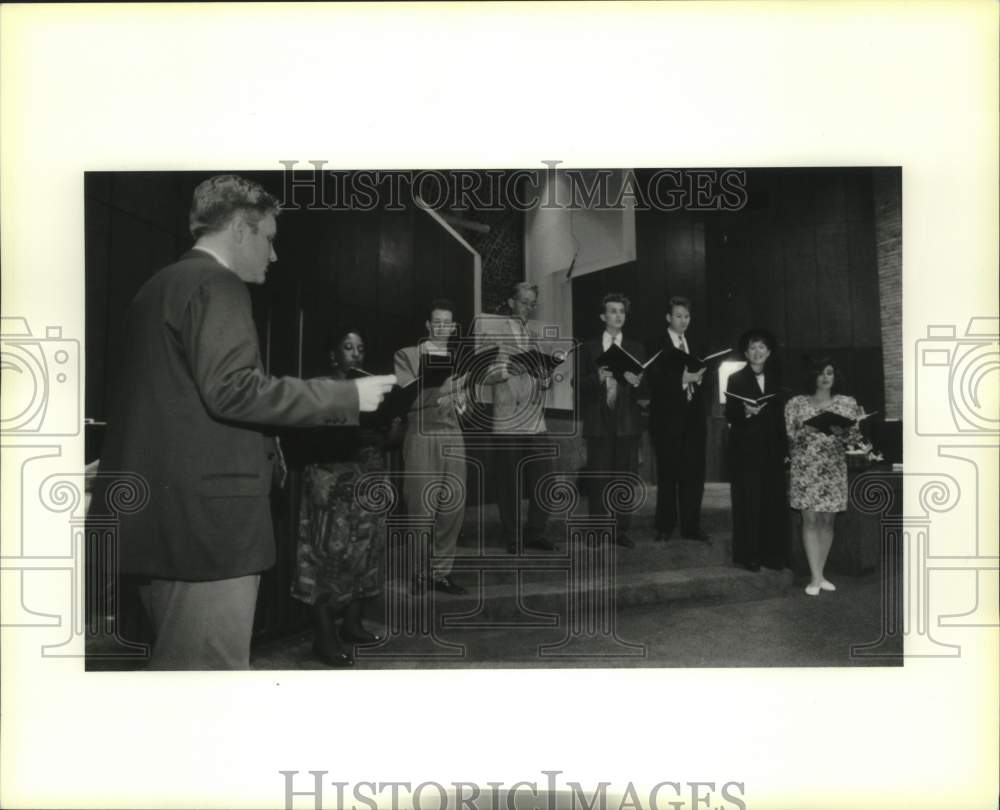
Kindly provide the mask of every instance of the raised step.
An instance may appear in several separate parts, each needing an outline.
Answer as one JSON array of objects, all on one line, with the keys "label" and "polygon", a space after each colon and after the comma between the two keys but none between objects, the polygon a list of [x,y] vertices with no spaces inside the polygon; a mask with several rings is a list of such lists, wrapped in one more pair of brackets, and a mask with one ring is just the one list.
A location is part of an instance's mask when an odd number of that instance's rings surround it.
[{"label": "raised step", "polygon": [[[565,517],[550,520],[546,537],[560,548],[555,552],[524,551],[519,555],[507,554],[508,539],[502,532],[496,506],[469,507],[453,570],[454,579],[469,591],[461,596],[433,592],[430,597],[431,607],[442,627],[485,627],[497,622],[536,626],[589,611],[640,605],[664,604],[676,607],[754,601],[783,595],[792,584],[791,571],[750,572],[731,564],[731,522],[728,484],[708,484],[702,512],[702,525],[712,538],[710,543],[680,539],[676,531],[668,542],[654,542],[655,487],[651,490],[642,509],[635,515],[629,535],[636,547],[628,549],[609,545],[593,548],[573,534]],[[410,581],[392,581],[385,599],[398,606],[410,598]],[[587,515],[579,509],[569,523]]]}]

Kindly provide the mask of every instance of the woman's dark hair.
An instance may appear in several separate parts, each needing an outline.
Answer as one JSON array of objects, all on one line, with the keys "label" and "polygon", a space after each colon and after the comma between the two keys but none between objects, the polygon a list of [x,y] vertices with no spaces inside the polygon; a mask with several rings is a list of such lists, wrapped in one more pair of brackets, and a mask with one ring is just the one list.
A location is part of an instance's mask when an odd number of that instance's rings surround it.
[{"label": "woman's dark hair", "polygon": [[767,347],[769,351],[773,353],[777,347],[777,343],[773,335],[768,331],[762,328],[752,328],[743,333],[739,339],[738,346],[741,354],[745,354],[751,342],[763,342]]},{"label": "woman's dark hair", "polygon": [[831,391],[831,395],[843,393],[847,387],[847,382],[840,365],[829,357],[806,358],[805,369],[803,380],[803,390],[808,396],[816,392],[816,380],[827,366],[832,366],[834,373],[834,381]]},{"label": "woman's dark hair", "polygon": [[331,328],[328,332],[327,349],[330,350],[338,349],[348,334],[356,334],[364,340],[361,330],[355,325],[350,325],[343,327],[338,326]]},{"label": "woman's dark hair", "polygon": [[426,319],[430,320],[434,311],[437,310],[450,312],[454,318],[455,312],[455,306],[451,299],[440,297],[432,300],[429,305],[426,311]]}]

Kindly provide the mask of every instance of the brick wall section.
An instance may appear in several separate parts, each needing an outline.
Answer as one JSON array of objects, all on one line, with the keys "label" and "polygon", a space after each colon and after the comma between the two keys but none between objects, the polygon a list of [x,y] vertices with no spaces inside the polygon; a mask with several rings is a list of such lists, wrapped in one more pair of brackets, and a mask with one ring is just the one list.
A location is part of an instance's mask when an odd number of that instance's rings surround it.
[{"label": "brick wall section", "polygon": [[482,260],[482,304],[484,312],[493,312],[507,300],[511,286],[525,277],[523,252],[524,234],[524,213],[512,210],[495,212],[473,211],[466,214],[468,218],[490,227],[488,235],[468,230],[462,232],[463,237],[479,252]]},{"label": "brick wall section", "polygon": [[873,170],[873,186],[876,250],[881,316],[886,419],[903,419],[902,286],[901,170],[897,168],[881,168]]}]

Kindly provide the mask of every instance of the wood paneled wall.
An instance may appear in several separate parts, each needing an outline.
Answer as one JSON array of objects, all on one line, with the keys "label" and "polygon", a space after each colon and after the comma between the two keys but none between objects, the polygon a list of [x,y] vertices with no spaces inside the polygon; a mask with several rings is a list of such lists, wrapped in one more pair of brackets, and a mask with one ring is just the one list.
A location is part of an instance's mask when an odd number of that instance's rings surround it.
[{"label": "wood paneled wall", "polygon": [[[393,352],[425,335],[426,306],[436,297],[449,297],[455,305],[455,318],[463,329],[472,321],[474,293],[472,254],[449,235],[426,211],[414,207],[402,212],[336,212],[291,211],[282,215],[278,248],[280,265],[294,266],[295,273],[275,273],[260,294],[272,307],[269,335],[272,374],[299,374],[300,357],[303,376],[326,374],[328,345],[343,328],[358,328],[366,342],[368,367],[375,371],[391,371]],[[302,330],[300,353],[299,318]]]},{"label": "wood paneled wall", "polygon": [[[867,409],[884,411],[881,312],[876,246],[872,169],[841,169],[764,169],[747,171],[748,203],[741,211],[700,213],[653,211],[636,212],[637,261],[574,279],[574,336],[583,339],[600,333],[599,300],[607,291],[620,291],[631,297],[633,306],[626,330],[639,339],[662,336],[667,302],[673,294],[692,299],[691,340],[707,352],[736,346],[741,332],[758,325],[775,333],[786,386],[798,392],[806,355],[829,355],[845,369],[851,391]],[[726,432],[715,377],[710,380],[708,480],[726,480],[725,448]]]},{"label": "wood paneled wall", "polygon": [[[286,211],[280,216],[276,250],[279,256],[264,285],[249,288],[263,353],[271,374],[313,376],[328,373],[327,348],[338,327],[353,326],[361,331],[368,345],[368,366],[373,370],[391,370],[393,352],[425,335],[426,307],[434,297],[446,296],[455,303],[455,317],[464,328],[472,322],[474,295],[473,257],[425,211],[412,206],[400,212]],[[124,312],[142,283],[192,246],[186,223],[192,191],[209,173],[89,173],[85,185],[87,331],[86,336],[86,416],[103,417],[107,387],[116,365]],[[289,585],[295,562],[295,534],[298,512],[298,476],[293,474],[288,488],[272,498],[279,563],[262,578],[254,633],[259,637],[286,632],[304,622],[306,611],[289,597]],[[281,173],[239,173],[276,192],[281,188]]]}]

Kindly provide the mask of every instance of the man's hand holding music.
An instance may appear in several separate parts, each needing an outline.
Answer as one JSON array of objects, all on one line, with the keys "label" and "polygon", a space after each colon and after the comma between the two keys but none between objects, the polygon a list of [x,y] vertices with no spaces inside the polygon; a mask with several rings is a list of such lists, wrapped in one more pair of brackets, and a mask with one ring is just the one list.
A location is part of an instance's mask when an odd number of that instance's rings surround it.
[{"label": "man's hand holding music", "polygon": [[682,380],[682,384],[686,386],[690,384],[699,385],[701,384],[703,375],[706,369],[703,368],[697,372],[691,372],[686,369],[683,371]]},{"label": "man's hand holding music", "polygon": [[357,379],[354,381],[357,387],[359,400],[359,411],[364,412],[376,411],[383,400],[384,395],[388,393],[396,383],[397,379],[395,375],[376,375]]},{"label": "man's hand holding music", "polygon": [[637,375],[630,371],[626,371],[623,376],[628,383],[634,387],[637,387],[640,383],[641,379],[641,375]]}]

